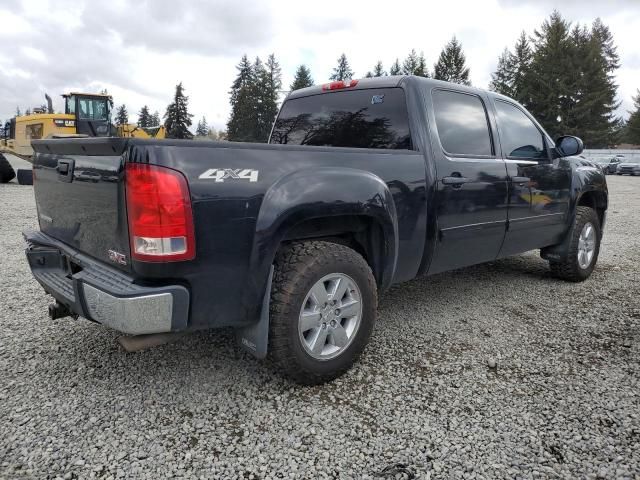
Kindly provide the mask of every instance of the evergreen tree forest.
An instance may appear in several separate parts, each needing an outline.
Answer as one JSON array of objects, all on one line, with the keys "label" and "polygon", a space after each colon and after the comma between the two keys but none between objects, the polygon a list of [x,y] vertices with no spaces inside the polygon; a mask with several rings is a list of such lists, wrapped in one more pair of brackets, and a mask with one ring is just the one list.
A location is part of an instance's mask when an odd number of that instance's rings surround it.
[{"label": "evergreen tree forest", "polygon": [[[497,56],[497,67],[491,75],[489,89],[515,99],[528,109],[553,137],[568,134],[581,137],[588,148],[602,148],[623,142],[640,145],[640,89],[634,99],[634,106],[626,123],[615,114],[620,105],[615,78],[620,60],[611,30],[599,19],[595,19],[590,25],[572,24],[556,10],[532,32],[522,31],[510,48],[506,48]],[[298,64],[290,85],[283,87],[281,66],[272,53],[264,60],[243,55],[236,67],[236,75],[230,90],[231,113],[227,123],[227,131],[212,135],[213,130],[204,117],[198,123],[195,132],[197,137],[224,138],[233,141],[266,142],[281,101],[288,92],[314,85],[314,75],[307,64]],[[413,75],[470,85],[470,71],[462,44],[454,36],[442,49],[432,69],[428,68],[424,53],[419,49],[411,49],[406,55],[388,59],[379,59],[367,72],[355,72],[345,52],[338,57],[331,72],[326,72],[320,76],[335,81],[364,77],[380,77],[390,75]],[[192,138],[188,98],[181,83],[176,86],[175,95],[164,116],[164,124],[170,138]],[[158,112],[151,113],[146,104],[138,113],[138,126],[143,127],[158,126],[161,122]],[[116,110],[115,123],[128,123],[127,108],[123,105]]]},{"label": "evergreen tree forest", "polygon": [[573,25],[562,17],[559,12],[555,11],[530,36],[523,32],[515,43],[513,51],[506,50],[499,56],[497,69],[492,75],[490,89],[513,98],[525,106],[553,137],[565,134],[575,135],[582,138],[587,148],[604,148],[620,140],[621,120],[614,114],[620,103],[616,99],[617,87],[614,76],[619,64],[619,58],[610,30],[598,18],[589,26],[577,24]]}]

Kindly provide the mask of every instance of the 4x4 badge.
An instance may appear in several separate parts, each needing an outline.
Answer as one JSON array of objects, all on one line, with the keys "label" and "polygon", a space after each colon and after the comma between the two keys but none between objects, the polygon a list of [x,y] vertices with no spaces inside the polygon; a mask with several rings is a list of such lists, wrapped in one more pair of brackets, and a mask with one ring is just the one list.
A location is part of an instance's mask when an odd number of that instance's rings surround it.
[{"label": "4x4 badge", "polygon": [[206,171],[199,176],[199,179],[214,179],[218,184],[228,179],[247,180],[250,182],[258,182],[259,171],[250,169],[230,169],[210,169]]}]

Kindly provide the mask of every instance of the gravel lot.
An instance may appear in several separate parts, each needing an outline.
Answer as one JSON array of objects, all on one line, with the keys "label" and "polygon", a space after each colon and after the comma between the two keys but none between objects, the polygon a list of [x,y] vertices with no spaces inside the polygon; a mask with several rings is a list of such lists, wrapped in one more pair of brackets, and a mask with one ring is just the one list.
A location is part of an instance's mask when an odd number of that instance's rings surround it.
[{"label": "gravel lot", "polygon": [[546,263],[533,253],[412,282],[396,287],[382,297],[377,328],[361,362],[344,377],[324,387],[302,388],[282,379],[266,365],[236,351],[228,330],[193,334],[173,344],[129,355],[118,346],[116,333],[82,320],[49,321],[45,311],[50,300],[32,278],[24,257],[20,230],[37,226],[32,187],[0,185],[0,242],[5,256],[0,260],[0,477],[9,478],[373,478],[640,478],[640,178],[609,177],[611,203],[599,265],[590,279],[582,284],[568,284],[550,278]]}]

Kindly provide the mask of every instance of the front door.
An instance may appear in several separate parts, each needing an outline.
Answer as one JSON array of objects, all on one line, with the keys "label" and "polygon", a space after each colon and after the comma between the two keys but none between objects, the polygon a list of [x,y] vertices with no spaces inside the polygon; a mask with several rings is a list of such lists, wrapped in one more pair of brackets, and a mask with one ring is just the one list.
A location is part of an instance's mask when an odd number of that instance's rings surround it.
[{"label": "front door", "polygon": [[431,103],[428,107],[431,135],[438,180],[436,197],[438,238],[429,272],[430,274],[496,259],[504,238],[507,219],[508,188],[505,162],[496,153],[493,140],[493,130],[486,106],[487,98],[474,93],[443,88],[433,90],[430,97]]},{"label": "front door", "polygon": [[549,150],[549,139],[524,110],[516,104],[497,98],[494,103],[502,155],[506,163],[509,179],[509,201],[507,234],[499,256],[502,257],[558,243],[565,231],[567,223],[566,219],[569,209],[571,178],[571,167],[568,161],[561,158],[552,159]]}]

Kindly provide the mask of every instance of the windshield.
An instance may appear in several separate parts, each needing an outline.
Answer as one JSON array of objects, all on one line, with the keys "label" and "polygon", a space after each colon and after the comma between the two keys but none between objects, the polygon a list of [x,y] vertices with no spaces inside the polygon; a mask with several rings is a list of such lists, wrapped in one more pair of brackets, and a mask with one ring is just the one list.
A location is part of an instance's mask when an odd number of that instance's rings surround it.
[{"label": "windshield", "polygon": [[107,98],[78,98],[78,117],[83,120],[106,121],[108,120],[108,113]]}]

